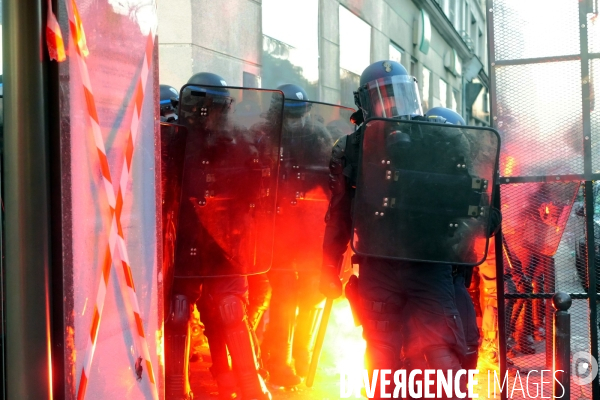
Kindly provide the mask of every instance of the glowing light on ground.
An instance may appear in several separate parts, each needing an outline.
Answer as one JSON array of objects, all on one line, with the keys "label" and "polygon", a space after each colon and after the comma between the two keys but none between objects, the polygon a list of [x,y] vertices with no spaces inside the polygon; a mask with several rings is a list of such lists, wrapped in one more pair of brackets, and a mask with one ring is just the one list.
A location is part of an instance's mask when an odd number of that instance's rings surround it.
[{"label": "glowing light on ground", "polygon": [[334,302],[334,303],[329,323],[322,356],[323,363],[323,367],[333,369],[330,373],[338,374],[342,371],[348,373],[359,373],[361,377],[364,369],[364,356],[366,344],[362,336],[362,327],[355,327],[352,313],[347,299],[340,299]]}]

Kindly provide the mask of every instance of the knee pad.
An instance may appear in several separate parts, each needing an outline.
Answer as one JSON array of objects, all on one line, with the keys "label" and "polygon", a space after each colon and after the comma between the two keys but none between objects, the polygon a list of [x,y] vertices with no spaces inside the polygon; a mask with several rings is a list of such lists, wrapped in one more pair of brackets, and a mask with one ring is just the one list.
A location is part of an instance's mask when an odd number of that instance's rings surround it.
[{"label": "knee pad", "polygon": [[244,323],[246,319],[246,311],[245,304],[242,299],[234,295],[227,295],[218,301],[218,308],[219,314],[221,321],[225,327],[233,327]]},{"label": "knee pad", "polygon": [[167,324],[171,326],[174,329],[178,330],[185,329],[187,332],[187,325],[191,315],[191,308],[189,300],[187,296],[178,294],[180,295],[174,295],[171,300],[170,313],[167,320]]}]

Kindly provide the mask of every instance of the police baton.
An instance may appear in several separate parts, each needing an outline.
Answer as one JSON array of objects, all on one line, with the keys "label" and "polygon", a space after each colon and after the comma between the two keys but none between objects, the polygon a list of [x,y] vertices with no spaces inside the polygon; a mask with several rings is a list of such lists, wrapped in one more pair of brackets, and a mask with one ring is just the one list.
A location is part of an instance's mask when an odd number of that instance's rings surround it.
[{"label": "police baton", "polygon": [[[308,372],[306,380],[306,387],[312,387],[316,373],[317,367],[325,336],[333,304],[333,298],[327,298],[323,311],[316,339]],[[338,262],[338,277],[339,277],[345,257]]]},{"label": "police baton", "polygon": [[316,373],[317,367],[325,336],[329,318],[331,313],[333,303],[333,299],[327,297],[315,343],[311,360],[306,380],[306,387],[312,387]]}]

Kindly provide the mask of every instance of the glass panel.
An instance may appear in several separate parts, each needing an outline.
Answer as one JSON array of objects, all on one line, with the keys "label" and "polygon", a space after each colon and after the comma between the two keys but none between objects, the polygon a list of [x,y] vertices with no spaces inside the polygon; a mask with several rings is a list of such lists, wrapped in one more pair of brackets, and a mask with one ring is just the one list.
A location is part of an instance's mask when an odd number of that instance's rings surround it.
[{"label": "glass panel", "polygon": [[390,43],[389,48],[389,59],[393,61],[395,61],[401,64],[402,62],[402,55],[404,52],[401,48],[393,43]]},{"label": "glass panel", "polygon": [[490,205],[499,149],[499,135],[491,129],[467,128],[455,125],[410,122],[394,120],[374,119],[366,123],[354,207],[354,235],[353,248],[357,253],[368,256],[420,261],[476,265],[484,260],[487,247],[487,237],[491,216]]},{"label": "glass panel", "polygon": [[446,82],[441,79],[439,81],[439,94],[440,106],[443,107],[447,107],[448,86]]},{"label": "glass panel", "polygon": [[431,107],[430,101],[431,81],[431,71],[424,67],[423,70],[423,78],[421,83],[422,91],[422,104],[423,112],[426,113]]},{"label": "glass panel", "polygon": [[459,113],[460,113],[459,107],[460,101],[460,93],[456,90],[452,90],[452,95],[451,102],[452,100],[451,109],[453,110]]},{"label": "glass panel", "polygon": [[339,11],[340,53],[340,66],[341,68],[352,72],[360,76],[366,67],[370,65],[371,27],[371,26],[344,7],[340,6]]},{"label": "glass panel", "polygon": [[361,76],[344,69],[340,69],[341,99],[341,105],[348,107],[357,107],[354,103],[354,96],[353,92],[358,90],[359,85]]},{"label": "glass panel", "polygon": [[[69,8],[76,3],[85,31],[89,55],[85,58],[96,114],[90,113],[92,99],[82,77],[82,63],[78,62],[73,41],[69,40],[67,17],[64,6],[59,8],[65,42],[72,45],[67,51],[69,62],[59,63],[60,124],[63,177],[63,238],[64,328],[64,373],[66,398],[86,395],[86,399],[130,398],[151,398],[158,396],[161,367],[163,310],[161,298],[162,280],[157,241],[159,237],[157,170],[156,160],[159,129],[154,113],[155,99],[153,94],[158,92],[158,67],[154,62],[158,45],[155,34],[157,18],[155,1],[99,2],[94,4],[78,1],[66,3]],[[98,141],[103,143],[106,158],[99,157]],[[136,372],[136,362],[141,368],[139,382]],[[90,336],[96,339],[95,350],[90,344]],[[112,185],[104,178],[110,170]]]},{"label": "glass panel", "polygon": [[[283,84],[296,84],[304,88],[311,100],[318,100],[319,96],[318,88],[319,72],[318,20],[319,16],[318,0],[308,0],[300,2],[292,0],[263,0],[262,5],[262,26],[263,36],[262,73],[262,88],[274,89]],[[302,28],[298,29],[290,27],[290,21],[302,21]]]}]

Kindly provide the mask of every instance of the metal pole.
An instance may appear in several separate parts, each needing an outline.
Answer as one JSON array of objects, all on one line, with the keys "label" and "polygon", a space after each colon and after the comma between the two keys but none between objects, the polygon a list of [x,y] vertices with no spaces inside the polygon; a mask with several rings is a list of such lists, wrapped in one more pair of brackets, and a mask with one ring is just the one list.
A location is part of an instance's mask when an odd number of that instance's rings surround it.
[{"label": "metal pole", "polygon": [[[553,327],[552,323],[553,313],[551,304],[553,304],[550,299],[544,300],[541,299],[533,301],[534,305],[536,301],[542,303],[544,308],[544,326],[546,337],[545,347],[546,349],[546,365],[549,369],[553,364],[553,357],[554,359],[553,347],[548,339],[549,332],[552,332]],[[554,257],[549,257],[543,256],[540,262],[544,263],[543,267],[544,269],[544,293],[554,293],[556,289],[555,280],[556,282],[556,269]]]},{"label": "metal pole", "polygon": [[320,355],[324,341],[327,327],[332,308],[333,303],[333,299],[327,298],[323,312],[311,360],[308,373],[306,380],[306,387],[312,387],[315,377]]},{"label": "metal pole", "polygon": [[[582,138],[584,158],[584,172],[588,177],[592,172],[592,158],[593,154],[591,145],[591,107],[590,62],[588,47],[588,40],[587,17],[588,13],[593,11],[591,2],[582,0],[579,4],[579,29],[581,62],[582,118]],[[587,179],[584,184],[586,229],[587,267],[589,282],[588,290],[589,298],[590,344],[590,352],[594,358],[598,359],[598,342],[597,297],[596,287],[597,281],[595,261],[594,230],[594,212],[593,183]],[[598,375],[592,381],[592,399],[600,400],[600,381]]]},{"label": "metal pole", "polygon": [[554,314],[553,341],[554,354],[553,367],[554,379],[553,399],[570,399],[570,315],[568,311],[572,303],[571,297],[567,293],[561,292],[557,292],[552,299],[553,305],[556,310]]},{"label": "metal pole", "polygon": [[42,29],[45,19],[41,0],[3,0],[4,124],[4,176],[5,180],[6,276],[6,378],[8,399],[51,399],[51,356],[49,266],[49,216],[50,200],[49,195],[47,87],[45,38]]}]

